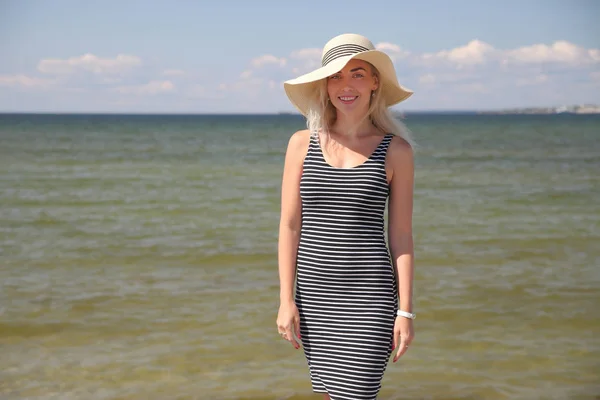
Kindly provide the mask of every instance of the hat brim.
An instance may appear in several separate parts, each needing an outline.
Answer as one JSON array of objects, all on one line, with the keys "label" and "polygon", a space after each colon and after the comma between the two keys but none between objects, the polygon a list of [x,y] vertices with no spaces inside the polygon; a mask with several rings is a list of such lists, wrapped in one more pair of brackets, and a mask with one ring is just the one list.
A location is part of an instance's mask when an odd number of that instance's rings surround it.
[{"label": "hat brim", "polygon": [[317,92],[319,81],[338,72],[344,68],[347,63],[353,59],[358,59],[366,61],[372,64],[379,72],[381,89],[380,94],[383,98],[386,106],[391,106],[399,103],[410,97],[413,93],[413,91],[399,84],[393,64],[388,55],[378,50],[369,50],[352,55],[338,58],[325,66],[291,80],[284,82],[284,87],[286,94],[291,102],[303,115],[307,114]]}]

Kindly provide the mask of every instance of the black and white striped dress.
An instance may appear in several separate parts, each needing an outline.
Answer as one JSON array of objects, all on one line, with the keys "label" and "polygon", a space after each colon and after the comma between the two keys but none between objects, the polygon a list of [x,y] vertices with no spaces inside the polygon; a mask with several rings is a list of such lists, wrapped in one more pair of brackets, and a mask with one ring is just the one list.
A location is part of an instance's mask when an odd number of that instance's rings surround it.
[{"label": "black and white striped dress", "polygon": [[300,186],[302,205],[302,226],[297,258],[296,303],[300,312],[301,337],[309,368],[313,391],[329,394],[332,400],[376,399],[391,352],[397,297],[395,276],[384,236],[384,213],[389,190],[386,178],[385,163],[386,154],[393,135],[387,134],[367,161],[355,168],[335,168],[324,160],[318,137],[312,135],[304,163]]}]

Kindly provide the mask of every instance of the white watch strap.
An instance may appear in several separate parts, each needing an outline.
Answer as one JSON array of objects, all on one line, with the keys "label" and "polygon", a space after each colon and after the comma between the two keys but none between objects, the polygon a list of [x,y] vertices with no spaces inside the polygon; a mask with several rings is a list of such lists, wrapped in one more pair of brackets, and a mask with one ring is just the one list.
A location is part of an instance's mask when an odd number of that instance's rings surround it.
[{"label": "white watch strap", "polygon": [[397,312],[397,316],[400,316],[405,317],[410,319],[414,319],[416,318],[416,314],[407,312],[406,311],[398,310]]}]

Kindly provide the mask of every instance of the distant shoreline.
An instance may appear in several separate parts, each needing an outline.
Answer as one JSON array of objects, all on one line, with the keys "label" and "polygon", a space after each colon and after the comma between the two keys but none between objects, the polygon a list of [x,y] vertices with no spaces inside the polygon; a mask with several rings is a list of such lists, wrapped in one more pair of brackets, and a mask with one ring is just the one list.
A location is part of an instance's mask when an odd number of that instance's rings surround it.
[{"label": "distant shoreline", "polygon": [[577,105],[553,107],[539,107],[517,108],[498,110],[481,111],[479,114],[495,114],[493,115],[509,114],[513,115],[518,114],[526,114],[530,115],[534,114],[538,115],[539,114],[600,114],[600,106],[593,104],[584,104],[582,105]]},{"label": "distant shoreline", "polygon": [[[400,118],[410,115],[546,115],[569,114],[600,114],[600,106],[594,105],[583,105],[579,106],[512,108],[508,109],[488,110],[392,110],[393,115]],[[267,113],[246,113],[240,112],[218,113],[186,112],[134,112],[68,111],[0,111],[0,116],[20,115],[25,116],[109,116],[213,116],[219,117],[232,116],[294,116],[301,117],[301,113],[284,111]]]}]

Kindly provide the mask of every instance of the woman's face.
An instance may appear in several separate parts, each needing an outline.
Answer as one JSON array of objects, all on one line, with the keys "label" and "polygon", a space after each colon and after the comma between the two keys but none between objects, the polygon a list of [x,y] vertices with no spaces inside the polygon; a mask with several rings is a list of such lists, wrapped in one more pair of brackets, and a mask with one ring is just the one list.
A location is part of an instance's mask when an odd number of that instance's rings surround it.
[{"label": "woman's face", "polygon": [[364,113],[368,110],[372,91],[377,89],[378,85],[378,79],[374,76],[370,64],[362,60],[353,59],[339,72],[328,77],[327,80],[327,89],[330,100],[337,110],[345,114]]}]

